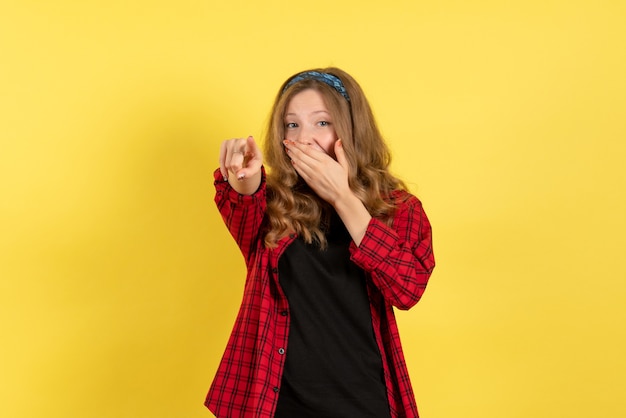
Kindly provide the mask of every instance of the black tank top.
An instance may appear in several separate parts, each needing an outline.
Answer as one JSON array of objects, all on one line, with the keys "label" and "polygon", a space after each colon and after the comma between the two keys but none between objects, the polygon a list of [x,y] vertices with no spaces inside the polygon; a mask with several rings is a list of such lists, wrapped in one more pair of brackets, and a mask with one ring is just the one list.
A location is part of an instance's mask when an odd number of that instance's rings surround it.
[{"label": "black tank top", "polygon": [[291,317],[284,373],[275,418],[364,418],[369,417],[390,418],[380,352],[374,338],[364,272],[349,259],[350,236],[339,217],[335,214],[331,218],[328,234],[328,247],[322,251],[316,244],[308,245],[298,237],[286,250],[279,260],[279,281],[289,303]]}]

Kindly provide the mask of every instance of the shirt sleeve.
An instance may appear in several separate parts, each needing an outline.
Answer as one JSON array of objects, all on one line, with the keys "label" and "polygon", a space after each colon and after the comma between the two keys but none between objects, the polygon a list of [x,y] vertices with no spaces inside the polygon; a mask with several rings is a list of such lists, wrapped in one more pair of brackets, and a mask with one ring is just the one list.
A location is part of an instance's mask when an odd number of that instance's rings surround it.
[{"label": "shirt sleeve", "polygon": [[391,227],[377,219],[371,219],[365,234],[358,248],[353,241],[350,248],[352,260],[369,274],[373,283],[380,291],[384,299],[398,308],[406,310],[412,307],[420,300],[435,265],[432,243],[431,226],[420,201],[410,194],[408,199],[400,204]]},{"label": "shirt sleeve", "polygon": [[258,190],[253,195],[242,195],[232,188],[228,182],[224,180],[219,169],[215,170],[214,175],[214,184],[216,191],[215,202],[222,217],[229,231],[235,240],[247,262],[248,262],[258,239],[260,239],[261,227],[265,213],[266,203],[266,178],[264,169],[262,166],[262,174],[261,183]]}]

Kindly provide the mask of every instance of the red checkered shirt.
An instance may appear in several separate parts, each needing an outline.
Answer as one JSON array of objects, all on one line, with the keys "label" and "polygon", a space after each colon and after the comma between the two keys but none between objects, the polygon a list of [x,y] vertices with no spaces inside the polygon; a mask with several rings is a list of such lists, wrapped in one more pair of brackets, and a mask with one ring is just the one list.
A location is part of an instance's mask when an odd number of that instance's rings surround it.
[{"label": "red checkered shirt", "polygon": [[[263,230],[266,202],[265,171],[259,190],[252,195],[239,195],[222,177],[217,169],[214,174],[216,191],[215,202],[224,221],[243,254],[247,268],[243,299],[233,330],[204,404],[219,418],[272,418],[277,404],[288,343],[289,307],[278,281],[278,259],[290,243],[296,238],[293,234],[280,240],[276,248],[265,248]],[[394,191],[389,198],[399,204],[391,228],[377,219],[372,219],[359,246],[351,242],[350,251],[352,261],[366,272],[373,328],[376,341],[381,353],[389,404],[392,418],[416,418],[418,414],[414,396],[401,346],[393,308],[409,309],[420,300],[435,264],[432,248],[431,227],[419,199],[405,191]]]}]

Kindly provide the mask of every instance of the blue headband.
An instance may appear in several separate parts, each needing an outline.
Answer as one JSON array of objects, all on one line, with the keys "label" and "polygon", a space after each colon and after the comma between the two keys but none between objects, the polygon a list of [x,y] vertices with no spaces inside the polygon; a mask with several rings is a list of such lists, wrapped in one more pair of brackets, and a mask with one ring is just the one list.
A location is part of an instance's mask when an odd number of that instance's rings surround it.
[{"label": "blue headband", "polygon": [[314,79],[322,82],[328,85],[333,88],[339,93],[348,101],[351,101],[344,86],[341,80],[337,77],[331,74],[318,72],[319,71],[307,71],[298,74],[295,76],[288,82],[283,90],[283,94],[287,88],[300,81],[307,79]]}]

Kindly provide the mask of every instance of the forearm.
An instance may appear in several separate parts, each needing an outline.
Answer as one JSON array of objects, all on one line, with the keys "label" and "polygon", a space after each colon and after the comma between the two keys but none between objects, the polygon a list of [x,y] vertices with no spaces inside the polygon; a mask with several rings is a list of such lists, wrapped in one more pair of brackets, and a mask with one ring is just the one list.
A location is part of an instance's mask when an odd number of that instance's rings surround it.
[{"label": "forearm", "polygon": [[350,234],[355,244],[359,246],[364,236],[370,221],[372,217],[358,197],[351,193],[349,193],[334,202],[335,209],[342,220],[346,228]]},{"label": "forearm", "polygon": [[401,309],[408,309],[420,300],[435,264],[432,246],[431,227],[418,199],[410,198],[397,209],[393,226],[391,227],[380,221],[373,219],[368,226],[360,245],[351,247],[351,259],[360,267],[369,274],[373,283],[381,292],[383,296],[388,302]]},{"label": "forearm", "polygon": [[264,171],[262,171],[261,183],[254,194],[244,196],[231,187],[229,182],[224,179],[219,169],[214,172],[214,182],[216,193],[214,199],[221,216],[225,223],[228,229],[240,248],[247,261],[254,241],[258,239],[258,233],[264,217],[266,205],[266,191],[264,177]]}]

